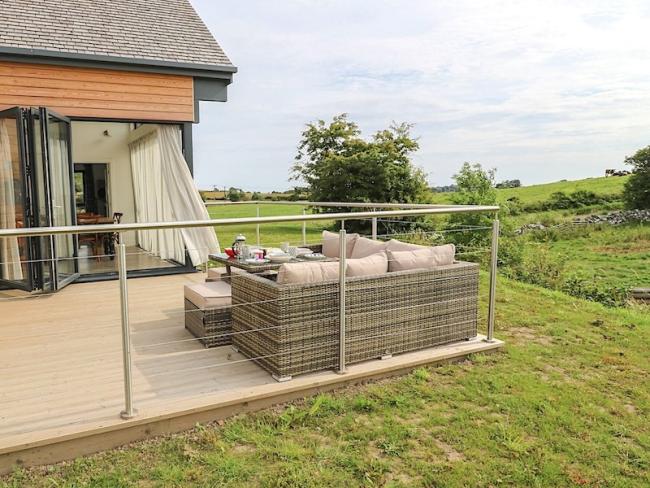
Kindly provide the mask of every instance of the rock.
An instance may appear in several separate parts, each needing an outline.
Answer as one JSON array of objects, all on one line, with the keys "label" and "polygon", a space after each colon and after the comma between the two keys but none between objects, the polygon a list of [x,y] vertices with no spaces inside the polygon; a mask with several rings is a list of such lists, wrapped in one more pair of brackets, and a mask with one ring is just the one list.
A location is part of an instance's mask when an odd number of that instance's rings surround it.
[{"label": "rock", "polygon": [[634,222],[650,222],[650,210],[643,210],[637,209],[635,210],[623,210],[601,215],[592,215],[574,220],[574,223],[587,224],[598,224],[603,223],[613,225],[619,225]]},{"label": "rock", "polygon": [[[574,224],[601,224],[618,225],[635,222],[642,222],[640,223],[650,222],[650,210],[638,210],[623,210],[600,215],[596,214],[578,218],[573,221]],[[530,223],[525,225],[514,231],[515,234],[520,235],[528,231],[543,230],[550,228],[559,226],[553,226],[547,227],[540,223]]]}]

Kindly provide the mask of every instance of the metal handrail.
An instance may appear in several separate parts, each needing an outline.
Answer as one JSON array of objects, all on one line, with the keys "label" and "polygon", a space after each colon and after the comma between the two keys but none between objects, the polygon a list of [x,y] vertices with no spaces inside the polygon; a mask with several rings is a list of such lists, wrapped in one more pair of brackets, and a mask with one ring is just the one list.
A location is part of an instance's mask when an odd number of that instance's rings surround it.
[{"label": "metal handrail", "polygon": [[168,222],[129,223],[111,224],[95,224],[87,225],[25,228],[0,230],[0,237],[23,237],[70,234],[108,233],[143,230],[166,229],[173,229],[250,224],[264,224],[286,222],[296,222],[338,220],[357,220],[384,217],[413,216],[460,213],[495,213],[499,211],[499,206],[472,206],[451,206],[442,208],[430,207],[406,210],[373,211],[359,212],[344,212],[325,214],[297,215],[264,217],[232,218]]},{"label": "metal handrail", "polygon": [[404,209],[427,208],[467,207],[473,206],[471,205],[435,204],[401,203],[388,203],[366,202],[316,202],[301,200],[294,201],[286,200],[275,201],[271,200],[229,201],[225,200],[221,201],[204,201],[205,206],[249,205],[252,204],[257,205],[264,204],[293,205],[315,207],[339,207],[362,208],[400,208]]}]

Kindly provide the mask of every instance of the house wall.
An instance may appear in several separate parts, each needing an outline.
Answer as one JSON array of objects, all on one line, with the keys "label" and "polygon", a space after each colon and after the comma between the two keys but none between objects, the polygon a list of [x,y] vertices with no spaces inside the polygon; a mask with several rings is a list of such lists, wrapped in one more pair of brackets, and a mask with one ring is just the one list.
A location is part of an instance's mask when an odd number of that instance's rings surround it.
[{"label": "house wall", "polygon": [[189,122],[194,121],[194,84],[192,76],[186,76],[66,66],[46,65],[0,61],[0,110],[15,106],[46,106],[66,116],[111,119],[125,119],[137,121],[168,121]]},{"label": "house wall", "polygon": [[[72,121],[72,157],[74,163],[107,163],[109,174],[109,212],[123,212],[122,222],[127,223],[136,222],[130,156],[128,145],[128,139],[131,123],[96,122]],[[132,231],[125,234],[127,245],[135,245],[135,235]],[[104,135],[104,131],[108,131],[109,136]]]}]

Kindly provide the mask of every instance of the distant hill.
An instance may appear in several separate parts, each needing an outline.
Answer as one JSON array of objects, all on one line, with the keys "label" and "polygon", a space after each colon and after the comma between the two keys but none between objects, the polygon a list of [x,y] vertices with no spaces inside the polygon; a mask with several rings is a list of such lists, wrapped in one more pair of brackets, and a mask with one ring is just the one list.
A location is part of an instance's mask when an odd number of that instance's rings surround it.
[{"label": "distant hill", "polygon": [[[497,189],[499,200],[504,201],[514,196],[518,197],[523,204],[533,203],[547,200],[552,193],[559,192],[571,193],[577,190],[582,190],[591,191],[600,195],[607,195],[620,194],[623,190],[624,183],[628,178],[628,176],[620,177],[601,177],[570,181],[562,181],[544,184],[525,186],[517,188]],[[453,193],[433,193],[431,203],[450,203]]]}]

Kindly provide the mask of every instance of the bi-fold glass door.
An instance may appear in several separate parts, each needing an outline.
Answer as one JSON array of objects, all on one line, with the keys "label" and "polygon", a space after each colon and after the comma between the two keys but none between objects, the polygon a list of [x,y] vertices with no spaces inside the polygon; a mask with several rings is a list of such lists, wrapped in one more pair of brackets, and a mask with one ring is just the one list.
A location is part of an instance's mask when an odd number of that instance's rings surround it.
[{"label": "bi-fold glass door", "polygon": [[[38,108],[14,108],[0,113],[0,216],[1,228],[39,227],[55,227],[75,225],[73,184],[73,168],[71,158],[70,123],[68,119],[42,107]],[[75,237],[71,235],[56,235],[43,237],[10,239],[0,239],[0,258],[2,265],[0,272],[0,285],[29,290],[54,291],[63,287],[78,277],[76,257]]]}]

